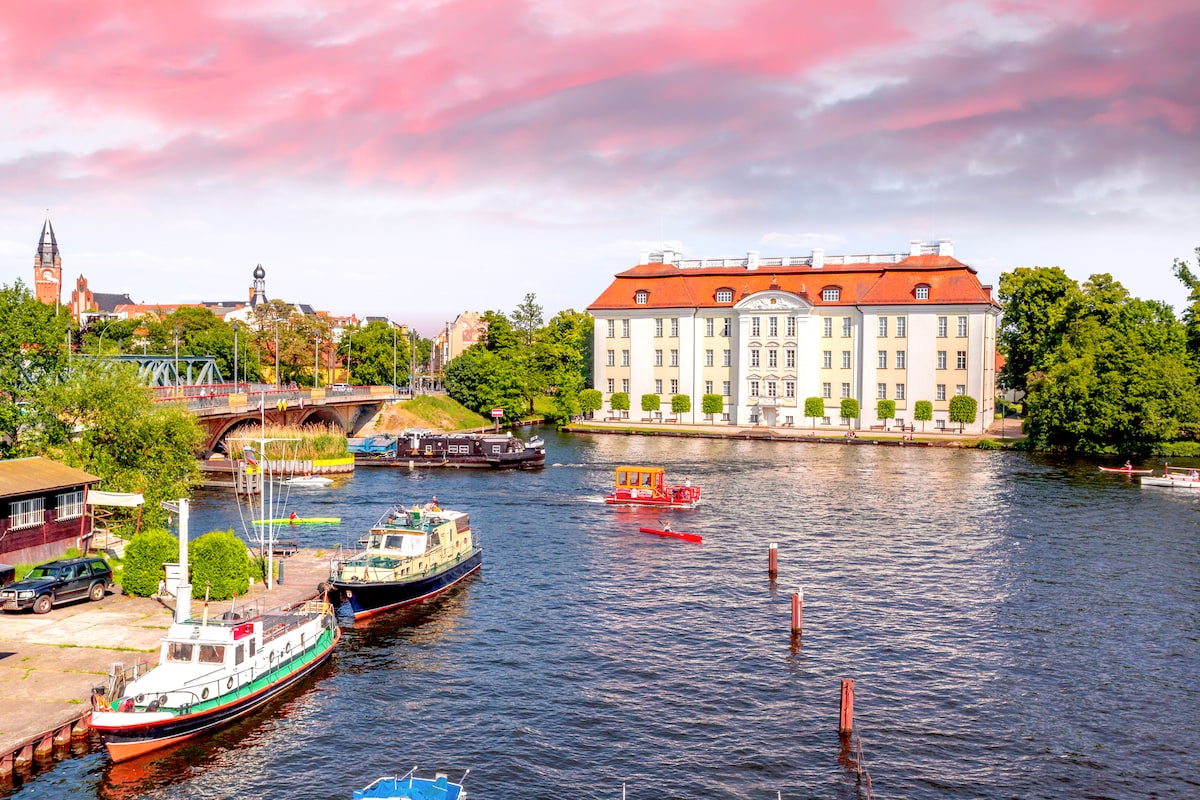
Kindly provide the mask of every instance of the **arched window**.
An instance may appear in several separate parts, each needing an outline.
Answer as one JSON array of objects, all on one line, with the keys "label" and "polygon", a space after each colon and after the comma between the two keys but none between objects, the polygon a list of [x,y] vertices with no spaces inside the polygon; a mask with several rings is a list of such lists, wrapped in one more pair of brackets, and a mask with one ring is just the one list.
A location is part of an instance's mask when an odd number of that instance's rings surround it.
[{"label": "arched window", "polygon": [[840,299],[840,288],[834,287],[828,287],[821,290],[821,298],[823,302],[838,302]]},{"label": "arched window", "polygon": [[644,290],[640,290],[635,293],[635,303],[639,305],[647,304],[648,298],[648,292]]}]

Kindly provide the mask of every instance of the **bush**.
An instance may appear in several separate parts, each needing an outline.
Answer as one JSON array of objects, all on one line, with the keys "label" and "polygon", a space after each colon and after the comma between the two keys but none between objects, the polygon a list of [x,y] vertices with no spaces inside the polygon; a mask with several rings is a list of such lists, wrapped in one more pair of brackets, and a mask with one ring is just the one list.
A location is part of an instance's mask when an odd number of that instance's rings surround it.
[{"label": "bush", "polygon": [[250,564],[246,545],[230,531],[220,532],[207,533],[190,544],[189,557],[192,567],[193,597],[203,598],[207,587],[211,600],[226,600],[238,595],[244,595],[249,587]]},{"label": "bush", "polygon": [[661,400],[659,395],[655,394],[645,394],[641,396],[641,407],[642,411],[646,412],[659,411],[661,404]]},{"label": "bush", "polygon": [[628,393],[624,392],[617,392],[612,395],[610,402],[611,408],[615,411],[630,411],[630,399]]},{"label": "bush", "polygon": [[128,595],[147,597],[157,593],[159,585],[165,574],[163,564],[177,562],[179,554],[179,541],[165,529],[149,529],[135,535],[125,548],[124,564],[121,583],[123,592]]},{"label": "bush", "polygon": [[690,396],[686,395],[678,394],[671,397],[671,411],[676,414],[682,414],[691,412],[691,405]]},{"label": "bush", "polygon": [[702,396],[702,412],[707,415],[715,415],[723,412],[723,400],[722,396],[714,393],[707,393]]},{"label": "bush", "polygon": [[593,389],[585,389],[579,392],[580,409],[584,414],[592,413],[602,408],[602,394],[599,390]]}]

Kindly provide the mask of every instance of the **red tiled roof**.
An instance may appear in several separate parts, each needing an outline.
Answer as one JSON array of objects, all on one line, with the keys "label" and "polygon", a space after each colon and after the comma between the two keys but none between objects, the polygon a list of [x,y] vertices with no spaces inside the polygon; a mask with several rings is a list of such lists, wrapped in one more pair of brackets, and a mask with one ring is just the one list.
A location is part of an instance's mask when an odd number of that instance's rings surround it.
[{"label": "red tiled roof", "polygon": [[[749,295],[775,288],[796,295],[816,306],[931,304],[994,304],[989,292],[979,282],[975,270],[949,256],[924,255],[908,257],[893,264],[862,263],[827,264],[819,270],[808,266],[772,266],[749,270],[743,267],[680,268],[670,264],[642,264],[617,274],[614,281],[588,308],[592,310],[643,308],[730,307]],[[732,289],[734,299],[728,303],[717,303],[716,294],[719,289]],[[826,288],[840,289],[839,301],[821,300],[821,291]],[[916,301],[914,291],[918,285],[929,286],[929,301]],[[648,292],[647,303],[637,306],[634,298],[639,289]]]}]

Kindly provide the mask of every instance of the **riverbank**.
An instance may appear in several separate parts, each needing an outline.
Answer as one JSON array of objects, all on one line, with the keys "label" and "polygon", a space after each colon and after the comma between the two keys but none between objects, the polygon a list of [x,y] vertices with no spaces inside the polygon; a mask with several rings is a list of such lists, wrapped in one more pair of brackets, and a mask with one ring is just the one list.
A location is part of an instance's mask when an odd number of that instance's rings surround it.
[{"label": "riverbank", "polygon": [[[12,756],[87,717],[93,688],[104,682],[114,664],[130,666],[139,661],[157,664],[160,640],[173,620],[174,599],[139,598],[117,593],[98,603],[83,602],[57,607],[47,614],[5,613],[0,617],[0,705],[5,709],[0,717],[0,759],[11,765]],[[257,599],[272,606],[295,603],[315,596],[318,584],[328,576],[330,551],[307,549],[281,560],[283,581],[270,590],[259,582],[240,601]],[[202,613],[203,601],[193,601],[193,613]],[[229,602],[210,603],[210,609],[225,608]]]}]

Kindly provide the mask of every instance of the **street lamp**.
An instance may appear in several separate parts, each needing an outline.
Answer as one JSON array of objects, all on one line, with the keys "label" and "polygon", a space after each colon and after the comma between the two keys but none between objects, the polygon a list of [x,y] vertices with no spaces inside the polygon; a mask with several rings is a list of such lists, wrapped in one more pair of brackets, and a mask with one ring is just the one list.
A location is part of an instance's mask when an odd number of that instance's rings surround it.
[{"label": "street lamp", "polygon": [[279,324],[277,319],[275,322],[275,365],[276,391],[280,391],[280,369],[279,346]]},{"label": "street lamp", "polygon": [[239,326],[237,321],[235,320],[232,325],[234,336],[234,367],[233,371],[234,387],[234,394],[238,394],[238,334]]},{"label": "street lamp", "polygon": [[392,387],[393,395],[396,391],[397,379],[397,369],[396,365],[397,351],[397,333],[394,322],[392,323],[393,331],[393,376]]},{"label": "street lamp", "polygon": [[319,387],[319,353],[320,333],[318,330],[315,335],[314,356],[314,366],[313,387],[314,389]]}]

